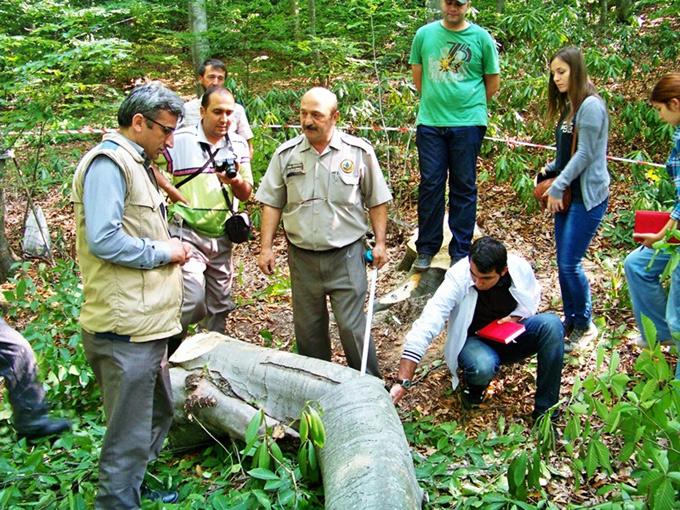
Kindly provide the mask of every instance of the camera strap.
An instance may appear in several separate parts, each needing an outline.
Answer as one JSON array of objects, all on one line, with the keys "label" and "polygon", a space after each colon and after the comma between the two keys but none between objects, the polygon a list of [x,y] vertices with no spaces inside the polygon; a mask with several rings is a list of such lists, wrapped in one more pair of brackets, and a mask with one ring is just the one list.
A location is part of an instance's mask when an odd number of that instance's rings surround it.
[{"label": "camera strap", "polygon": [[210,149],[208,145],[203,142],[199,142],[199,143],[204,154],[207,152],[209,159],[199,168],[194,172],[188,176],[183,180],[179,182],[174,185],[177,189],[186,184],[193,179],[203,172],[209,165],[214,164],[214,159],[221,148],[217,148],[213,153]]},{"label": "camera strap", "polygon": [[[229,194],[222,181],[220,181],[221,189],[227,205],[228,210],[232,213],[232,215],[236,212],[233,207],[233,203],[229,196]],[[226,149],[233,154],[235,154],[232,143],[227,132],[224,137],[226,141]],[[218,152],[216,150],[215,154]]]}]

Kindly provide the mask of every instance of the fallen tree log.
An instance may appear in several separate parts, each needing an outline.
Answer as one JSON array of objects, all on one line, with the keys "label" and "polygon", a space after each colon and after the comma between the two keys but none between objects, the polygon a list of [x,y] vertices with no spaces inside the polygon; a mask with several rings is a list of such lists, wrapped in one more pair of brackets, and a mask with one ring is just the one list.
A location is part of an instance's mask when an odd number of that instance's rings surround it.
[{"label": "fallen tree log", "polygon": [[322,412],[322,420],[326,429],[326,446],[320,451],[320,464],[328,509],[339,510],[355,508],[378,510],[421,508],[422,491],[417,485],[413,464],[400,420],[381,381],[371,376],[362,376],[355,370],[335,364],[286,352],[260,347],[214,333],[204,333],[185,340],[170,360],[175,365],[170,369],[175,407],[175,422],[169,436],[174,445],[185,446],[204,442],[206,435],[204,428],[213,436],[229,436],[243,439],[248,422],[261,409],[265,412],[268,427],[278,427],[282,433],[294,436],[297,420],[307,402],[319,402]]}]

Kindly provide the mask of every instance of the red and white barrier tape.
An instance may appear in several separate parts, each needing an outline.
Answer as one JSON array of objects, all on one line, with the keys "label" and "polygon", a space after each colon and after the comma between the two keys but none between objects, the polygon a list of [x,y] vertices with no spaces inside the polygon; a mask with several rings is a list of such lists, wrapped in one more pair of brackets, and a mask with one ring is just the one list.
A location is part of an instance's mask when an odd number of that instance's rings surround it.
[{"label": "red and white barrier tape", "polygon": [[[411,127],[392,127],[370,126],[340,126],[341,129],[352,131],[372,131],[377,132],[381,131],[406,133],[409,132],[415,132],[415,128]],[[520,146],[555,151],[556,147],[507,138],[501,138],[489,136],[485,136],[486,140],[503,143],[509,146]],[[115,129],[107,128],[94,128],[86,126],[79,129],[68,129],[60,130],[55,133],[60,135],[101,134],[107,133],[115,131]],[[607,155],[607,160],[638,165],[642,165],[660,168],[665,168],[665,165],[656,163],[612,156]],[[252,125],[265,129],[301,129],[300,124],[271,124],[262,126]],[[31,131],[22,133],[8,133],[11,135],[25,135],[23,136],[37,135],[37,133]]]}]

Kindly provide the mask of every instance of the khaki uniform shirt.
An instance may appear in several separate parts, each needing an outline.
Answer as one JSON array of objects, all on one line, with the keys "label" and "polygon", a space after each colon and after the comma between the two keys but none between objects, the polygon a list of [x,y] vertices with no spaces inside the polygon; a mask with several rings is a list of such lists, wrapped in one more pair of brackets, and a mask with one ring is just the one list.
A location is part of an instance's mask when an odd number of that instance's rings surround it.
[{"label": "khaki uniform shirt", "polygon": [[392,198],[379,166],[375,153],[370,143],[362,139],[335,130],[330,142],[321,155],[312,147],[305,136],[301,135],[282,144],[276,151],[262,180],[255,197],[259,202],[282,210],[283,225],[289,241],[299,248],[320,251],[347,246],[364,236],[368,229],[366,209],[389,202]]}]

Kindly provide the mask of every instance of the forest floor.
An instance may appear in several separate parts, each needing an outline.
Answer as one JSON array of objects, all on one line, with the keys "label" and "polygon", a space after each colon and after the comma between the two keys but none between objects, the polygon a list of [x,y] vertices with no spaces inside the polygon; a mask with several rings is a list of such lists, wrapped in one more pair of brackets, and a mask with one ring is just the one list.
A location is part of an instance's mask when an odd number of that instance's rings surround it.
[{"label": "forest floor", "polygon": [[[458,392],[452,392],[449,372],[443,361],[442,345],[444,337],[442,333],[428,352],[417,375],[417,383],[398,406],[401,417],[407,420],[430,415],[435,423],[456,420],[470,438],[482,431],[493,429],[502,415],[508,424],[519,423],[529,427],[535,387],[535,360],[503,367],[493,382],[480,409],[468,411],[462,408]],[[294,342],[285,240],[280,230],[276,240],[278,276],[264,276],[258,268],[259,234],[255,232],[252,240],[235,248],[233,294],[238,307],[229,315],[226,333],[238,339],[290,351]],[[510,250],[520,254],[531,262],[542,286],[541,310],[560,312],[560,296],[555,261],[552,220],[546,212],[527,213],[508,184],[482,182],[479,189],[478,226],[482,232],[502,240]],[[624,323],[629,334],[635,333],[631,312],[612,297],[613,280],[616,276],[607,264],[607,258],[621,256],[599,232],[592,244],[584,263],[592,288],[594,315],[602,331],[597,341],[619,351],[622,370],[629,373],[640,349],[612,333]],[[395,305],[389,312],[376,315],[372,330],[385,383],[390,386],[395,380],[405,335],[421,310],[421,306]],[[398,221],[391,221],[388,236],[389,263],[378,273],[377,299],[400,285],[408,275],[396,268],[406,252],[406,243],[417,223],[414,203],[399,204]],[[39,197],[36,201],[44,210],[54,238],[58,237],[60,256],[73,257],[75,236],[72,210],[65,192]],[[561,396],[567,402],[576,377],[581,380],[596,369],[596,348],[565,356]],[[6,230],[13,249],[19,254],[23,219],[26,203],[22,194],[15,191],[7,194]],[[578,495],[573,492],[571,483],[550,485],[555,501],[585,502],[590,500],[596,487],[583,487]],[[626,194],[614,184],[608,210],[615,211],[626,207]],[[333,326],[334,361],[344,365],[345,361]],[[569,470],[558,467],[567,481]],[[605,221],[616,221],[614,214]],[[491,161],[482,161],[481,165],[490,165]]]}]

